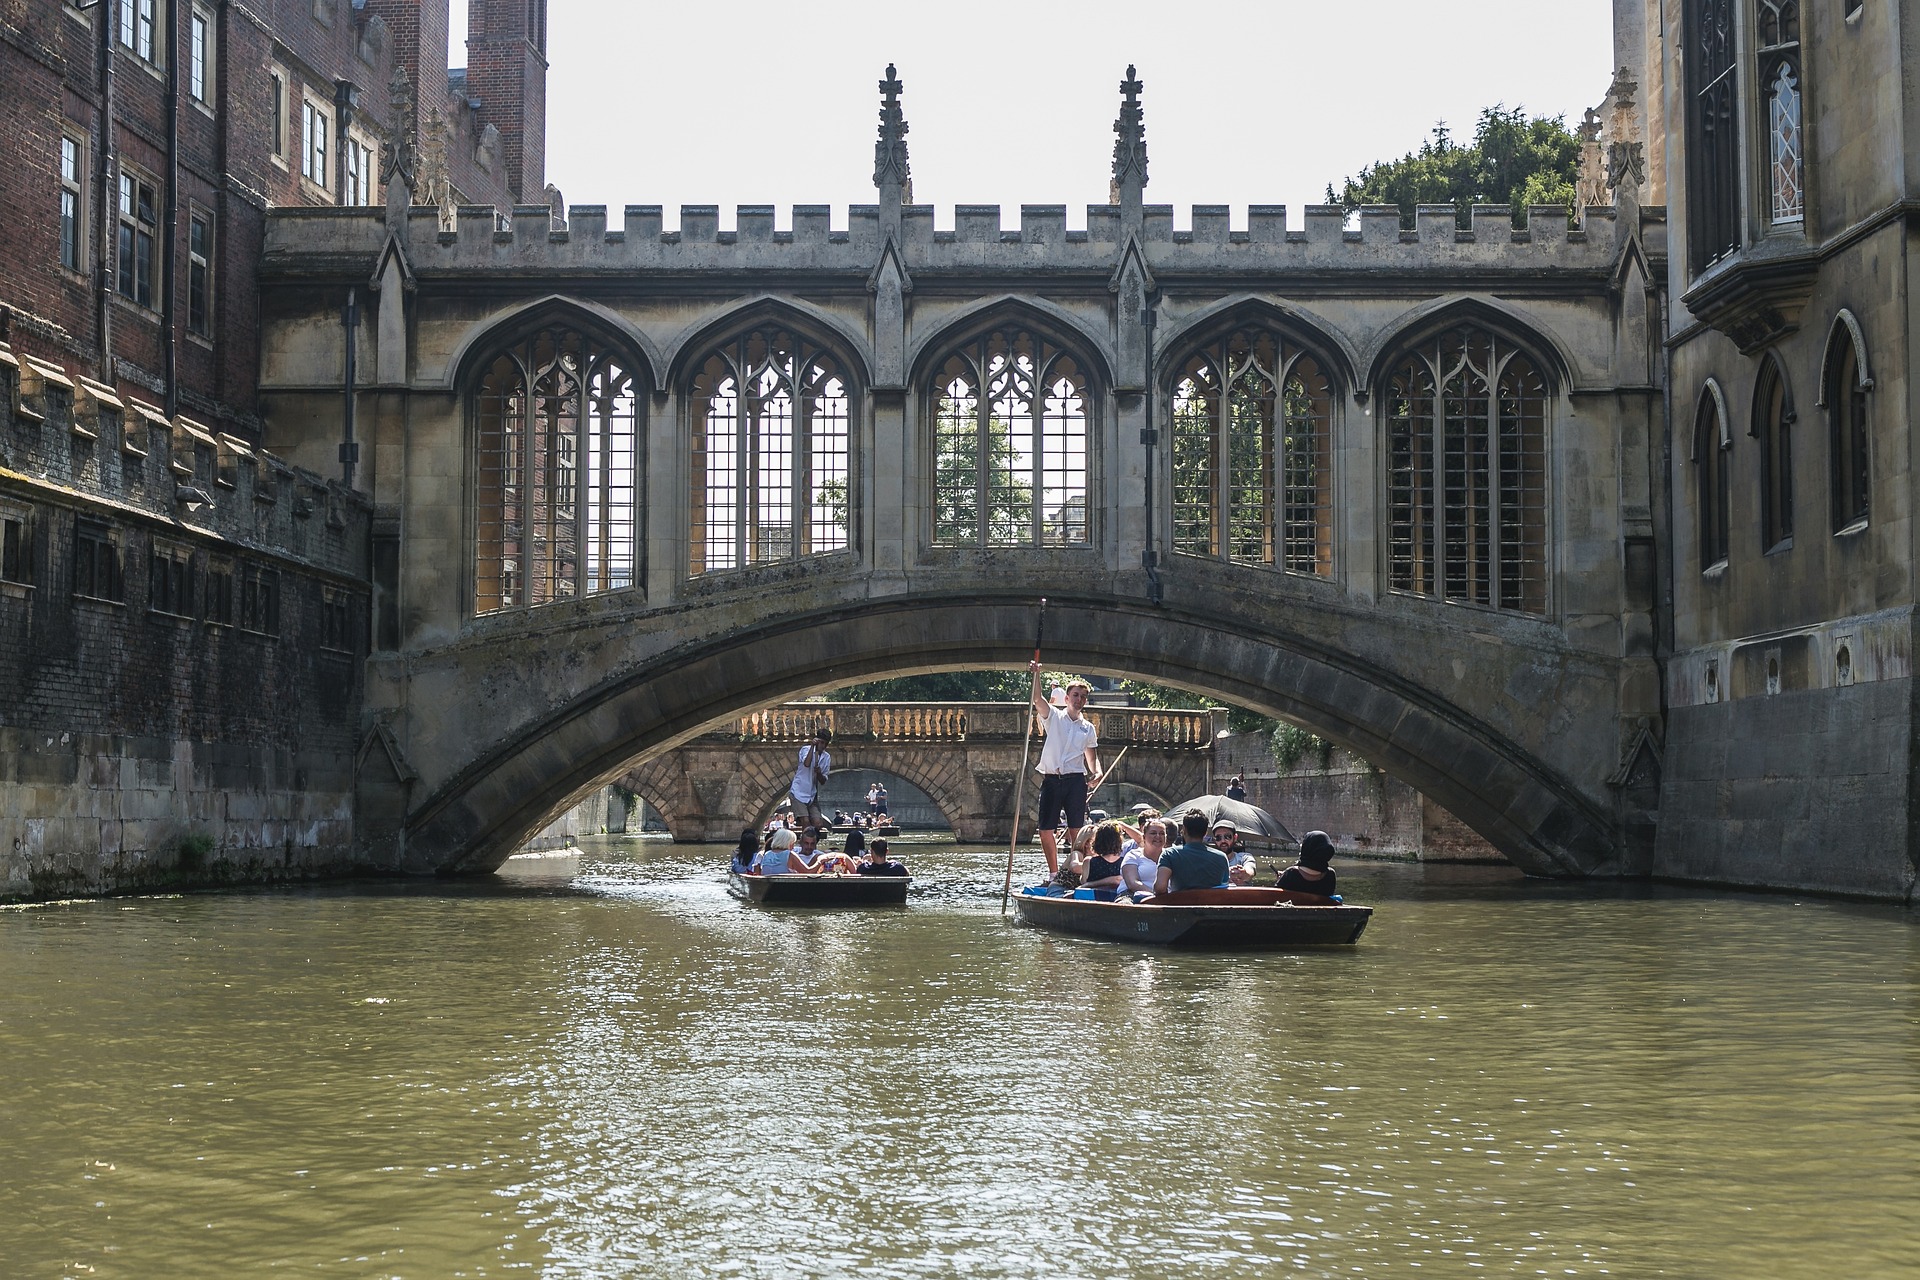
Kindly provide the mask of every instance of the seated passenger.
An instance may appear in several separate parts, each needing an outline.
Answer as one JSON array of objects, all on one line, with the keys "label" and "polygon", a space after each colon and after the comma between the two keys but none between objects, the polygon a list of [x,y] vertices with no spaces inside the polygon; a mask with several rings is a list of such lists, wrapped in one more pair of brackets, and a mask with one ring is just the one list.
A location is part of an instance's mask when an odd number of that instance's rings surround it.
[{"label": "seated passenger", "polygon": [[1232,885],[1245,885],[1251,882],[1255,869],[1253,854],[1242,845],[1236,822],[1223,818],[1216,820],[1208,839],[1209,844],[1228,858],[1228,882]]},{"label": "seated passenger", "polygon": [[837,855],[818,849],[818,843],[824,833],[819,826],[802,826],[789,859],[789,865],[792,872],[798,874],[818,874],[833,870],[837,862]]},{"label": "seated passenger", "polygon": [[1095,890],[1100,896],[1111,897],[1123,887],[1122,864],[1122,839],[1119,825],[1110,821],[1104,821],[1094,830],[1087,859],[1080,864],[1083,887]]},{"label": "seated passenger", "polygon": [[1167,826],[1164,820],[1154,815],[1141,819],[1139,827],[1139,841],[1126,849],[1121,862],[1122,889],[1124,893],[1136,900],[1153,895],[1158,861],[1167,848]]},{"label": "seated passenger", "polygon": [[1327,833],[1312,830],[1303,837],[1298,862],[1281,873],[1277,887],[1288,890],[1331,897],[1337,893],[1336,874],[1329,869],[1329,863],[1334,851]]},{"label": "seated passenger", "polygon": [[732,874],[751,874],[755,860],[761,849],[760,841],[750,827],[742,831],[740,839],[731,859],[730,870]]},{"label": "seated passenger", "polygon": [[759,873],[765,875],[792,874],[791,854],[796,842],[794,834],[783,827],[775,830],[770,836],[767,849],[761,853],[756,868]]},{"label": "seated passenger", "polygon": [[858,874],[865,876],[887,876],[902,877],[911,874],[904,864],[890,859],[888,841],[884,838],[876,838],[869,847],[867,859],[858,866]]},{"label": "seated passenger", "polygon": [[1228,869],[1226,856],[1204,843],[1210,827],[1205,814],[1190,810],[1182,820],[1183,844],[1164,853],[1159,861],[1155,884],[1155,894],[1191,889],[1215,888],[1227,883]]}]

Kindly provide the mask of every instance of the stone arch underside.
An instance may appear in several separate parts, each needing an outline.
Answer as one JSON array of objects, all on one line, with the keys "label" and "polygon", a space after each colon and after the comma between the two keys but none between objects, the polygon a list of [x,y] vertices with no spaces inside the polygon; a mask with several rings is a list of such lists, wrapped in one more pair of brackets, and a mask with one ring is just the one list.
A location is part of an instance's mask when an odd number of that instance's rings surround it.
[{"label": "stone arch underside", "polygon": [[[1031,600],[951,596],[848,606],[772,621],[668,652],[533,721],[453,773],[407,820],[404,865],[413,872],[459,873],[492,869],[550,817],[639,760],[678,746],[732,715],[821,689],[888,675],[1025,664],[1035,614]],[[1050,632],[1046,657],[1053,664],[1177,685],[1294,721],[1356,752],[1447,808],[1528,873],[1581,876],[1616,864],[1613,822],[1606,809],[1520,744],[1429,689],[1297,635],[1261,634],[1200,614],[1097,597],[1078,598],[1054,595],[1057,614],[1074,622]],[[551,638],[557,653],[568,643],[562,630]]]}]

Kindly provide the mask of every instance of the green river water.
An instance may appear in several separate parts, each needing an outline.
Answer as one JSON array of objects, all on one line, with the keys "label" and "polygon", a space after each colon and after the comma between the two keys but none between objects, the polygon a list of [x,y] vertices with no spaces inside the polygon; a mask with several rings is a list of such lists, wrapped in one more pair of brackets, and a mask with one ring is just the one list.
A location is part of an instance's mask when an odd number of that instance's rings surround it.
[{"label": "green river water", "polygon": [[1378,910],[1358,947],[1301,954],[1183,954],[1065,938],[1019,927],[998,913],[1002,852],[937,843],[896,845],[920,876],[908,908],[832,913],[749,907],[724,891],[724,850],[604,837],[572,881],[381,885],[92,901],[0,911],[0,1270],[11,1277],[813,1277],[1655,1276],[1876,1278],[1920,1276],[1920,920],[1898,908],[1652,887],[1526,882],[1503,870],[1343,863],[1342,889]]}]

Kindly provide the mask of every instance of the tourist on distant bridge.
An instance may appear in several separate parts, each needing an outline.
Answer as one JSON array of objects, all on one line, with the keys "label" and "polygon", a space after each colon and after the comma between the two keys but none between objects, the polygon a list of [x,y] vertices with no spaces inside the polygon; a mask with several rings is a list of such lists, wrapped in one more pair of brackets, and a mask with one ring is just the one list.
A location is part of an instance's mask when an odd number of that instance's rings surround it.
[{"label": "tourist on distant bridge", "polygon": [[[1066,708],[1056,709],[1038,695],[1036,680],[1033,706],[1042,721],[1045,738],[1037,770],[1044,776],[1040,790],[1038,825],[1042,847],[1051,876],[1059,873],[1059,859],[1054,827],[1064,818],[1067,839],[1071,844],[1086,821],[1087,798],[1090,787],[1097,786],[1101,773],[1097,750],[1097,731],[1083,712],[1091,687],[1084,679],[1070,679],[1065,689]],[[1029,664],[1036,677],[1041,667],[1037,658]]]},{"label": "tourist on distant bridge", "polygon": [[831,756],[827,749],[831,741],[831,730],[823,727],[816,731],[808,745],[800,749],[797,766],[790,788],[793,805],[805,825],[825,827],[827,820],[818,803],[818,788],[825,783],[831,772]]},{"label": "tourist on distant bridge", "polygon": [[884,838],[876,838],[869,847],[867,859],[858,865],[858,874],[865,876],[884,876],[903,877],[911,874],[904,864],[890,859],[888,841]]},{"label": "tourist on distant bridge", "polygon": [[1278,881],[1278,887],[1288,890],[1331,897],[1337,892],[1337,877],[1329,866],[1334,850],[1328,835],[1321,831],[1312,831],[1303,836],[1297,864],[1282,872]]},{"label": "tourist on distant bridge", "polygon": [[1227,798],[1236,801],[1246,801],[1246,792],[1242,777],[1235,774],[1230,780],[1225,793]]}]

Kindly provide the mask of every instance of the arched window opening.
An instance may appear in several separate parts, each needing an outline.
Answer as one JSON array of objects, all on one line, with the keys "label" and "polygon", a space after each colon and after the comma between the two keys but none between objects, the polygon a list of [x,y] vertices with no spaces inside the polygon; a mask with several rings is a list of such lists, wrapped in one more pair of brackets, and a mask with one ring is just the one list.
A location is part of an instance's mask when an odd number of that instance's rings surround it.
[{"label": "arched window opening", "polygon": [[482,371],[474,402],[475,504],[474,613],[482,614],[626,589],[638,583],[638,401],[628,363],[575,330],[555,326],[541,330],[496,356]]},{"label": "arched window opening", "polygon": [[1719,399],[1710,387],[1702,396],[1696,418],[1694,457],[1696,472],[1696,502],[1699,518],[1700,565],[1703,572],[1725,564],[1728,559],[1731,443],[1725,428]]},{"label": "arched window opening", "polygon": [[935,449],[934,542],[938,545],[1014,546],[1085,545],[1090,539],[1088,512],[1089,390],[1086,375],[1076,359],[1033,334],[1015,327],[991,331],[950,356],[936,371],[932,410]]},{"label": "arched window opening", "polygon": [[1332,574],[1331,390],[1320,363],[1268,330],[1241,330],[1193,355],[1180,369],[1171,400],[1174,546],[1177,551],[1321,576]]},{"label": "arched window opening", "polygon": [[1386,387],[1388,492],[1389,584],[1395,590],[1538,615],[1546,611],[1546,383],[1534,362],[1492,334],[1474,328],[1451,331],[1408,357],[1393,372]]},{"label": "arched window opening", "polygon": [[1868,432],[1867,389],[1861,374],[1860,355],[1850,328],[1838,324],[1830,341],[1826,363],[1829,381],[1825,391],[1830,443],[1831,528],[1835,533],[1865,525],[1870,515],[1870,444]]},{"label": "arched window opening", "polygon": [[1683,33],[1687,82],[1686,141],[1690,268],[1695,275],[1740,246],[1739,148],[1733,0],[1685,0]]},{"label": "arched window opening", "polygon": [[711,354],[700,366],[692,387],[692,504],[690,572],[696,575],[842,550],[848,547],[851,509],[850,400],[846,378],[832,356],[788,331],[770,327],[750,331]]},{"label": "arched window opening", "polygon": [[1761,493],[1763,550],[1772,551],[1790,545],[1793,534],[1793,482],[1791,436],[1792,412],[1785,381],[1776,360],[1770,357],[1763,363],[1755,392],[1753,433],[1761,442]]},{"label": "arched window opening", "polygon": [[1776,224],[1799,222],[1804,218],[1804,184],[1798,0],[1757,0],[1758,68],[1764,98],[1767,103],[1770,174],[1771,221]]}]

